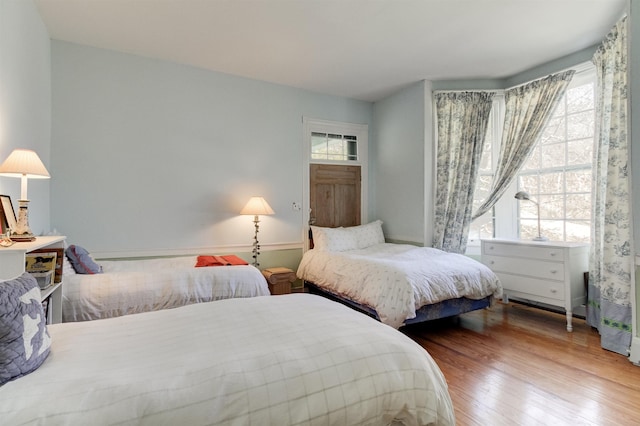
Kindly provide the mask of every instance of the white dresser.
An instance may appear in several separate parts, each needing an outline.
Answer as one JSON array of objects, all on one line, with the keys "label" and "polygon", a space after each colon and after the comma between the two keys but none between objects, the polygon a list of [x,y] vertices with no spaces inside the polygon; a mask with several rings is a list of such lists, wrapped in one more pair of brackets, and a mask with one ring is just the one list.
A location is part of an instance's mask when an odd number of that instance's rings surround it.
[{"label": "white dresser", "polygon": [[503,300],[508,303],[508,296],[533,301],[564,308],[566,313],[568,331],[572,331],[572,315],[575,308],[586,303],[586,297],[584,283],[584,272],[588,271],[589,246],[585,243],[552,242],[550,241],[542,242],[500,239],[487,239],[481,241],[482,247],[481,258],[483,263],[496,273],[501,280],[504,290]]}]

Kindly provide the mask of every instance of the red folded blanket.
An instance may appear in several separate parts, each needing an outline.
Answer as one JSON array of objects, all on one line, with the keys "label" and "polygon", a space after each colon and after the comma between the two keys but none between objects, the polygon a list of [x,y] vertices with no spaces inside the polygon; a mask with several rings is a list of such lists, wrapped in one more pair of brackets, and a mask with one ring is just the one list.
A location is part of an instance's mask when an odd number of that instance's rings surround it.
[{"label": "red folded blanket", "polygon": [[197,257],[197,262],[195,267],[220,266],[249,265],[247,264],[249,263],[235,255],[209,256],[202,255]]}]

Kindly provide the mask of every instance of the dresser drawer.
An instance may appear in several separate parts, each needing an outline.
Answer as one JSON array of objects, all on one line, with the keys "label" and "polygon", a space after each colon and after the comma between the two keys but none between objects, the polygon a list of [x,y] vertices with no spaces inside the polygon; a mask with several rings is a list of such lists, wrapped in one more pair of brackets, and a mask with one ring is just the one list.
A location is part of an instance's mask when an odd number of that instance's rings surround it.
[{"label": "dresser drawer", "polygon": [[495,272],[504,272],[516,275],[556,281],[564,281],[565,277],[565,265],[561,262],[555,262],[540,260],[535,260],[513,257],[482,255],[482,262]]},{"label": "dresser drawer", "polygon": [[531,299],[535,300],[539,297],[546,299],[558,300],[558,305],[562,306],[562,302],[565,298],[565,291],[563,283],[528,277],[497,272],[496,274],[501,281],[505,292],[508,295],[510,291],[522,293],[525,299],[527,294],[532,296]]},{"label": "dresser drawer", "polygon": [[565,251],[561,248],[550,247],[546,246],[537,246],[516,244],[512,244],[496,242],[485,242],[482,247],[483,249],[483,255],[507,256],[512,257],[520,257],[530,259],[564,261],[564,255]]}]

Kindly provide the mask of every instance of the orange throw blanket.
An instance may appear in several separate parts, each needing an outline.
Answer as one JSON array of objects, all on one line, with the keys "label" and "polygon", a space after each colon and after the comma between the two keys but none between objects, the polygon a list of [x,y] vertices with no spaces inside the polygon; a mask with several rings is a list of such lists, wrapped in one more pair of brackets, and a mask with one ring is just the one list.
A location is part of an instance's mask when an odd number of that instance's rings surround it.
[{"label": "orange throw blanket", "polygon": [[197,262],[195,267],[220,266],[248,265],[249,263],[235,255],[213,256],[208,256],[202,255],[197,257]]}]

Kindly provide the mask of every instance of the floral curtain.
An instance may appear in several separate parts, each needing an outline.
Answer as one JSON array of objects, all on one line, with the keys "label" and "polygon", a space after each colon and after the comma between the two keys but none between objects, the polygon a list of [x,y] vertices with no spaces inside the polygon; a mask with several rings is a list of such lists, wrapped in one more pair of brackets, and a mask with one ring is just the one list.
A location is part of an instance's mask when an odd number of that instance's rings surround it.
[{"label": "floral curtain", "polygon": [[473,215],[471,219],[476,219],[491,209],[504,193],[534,148],[539,136],[548,122],[565,91],[575,72],[572,70],[557,74],[505,91],[505,118],[497,170],[492,183],[491,191],[483,203]]},{"label": "floral curtain", "polygon": [[594,178],[591,244],[589,275],[587,320],[590,325],[597,328],[601,336],[601,347],[627,356],[632,336],[632,320],[631,289],[633,273],[631,201],[630,197],[629,154],[627,88],[627,21],[624,17],[611,31],[596,52],[593,58],[597,74],[596,133],[597,137],[594,155]]},{"label": "floral curtain", "polygon": [[463,253],[466,248],[471,218],[474,189],[478,174],[481,156],[494,94],[489,92],[446,92],[436,94],[437,131],[438,143],[437,156],[436,201],[433,246],[449,252]]}]

